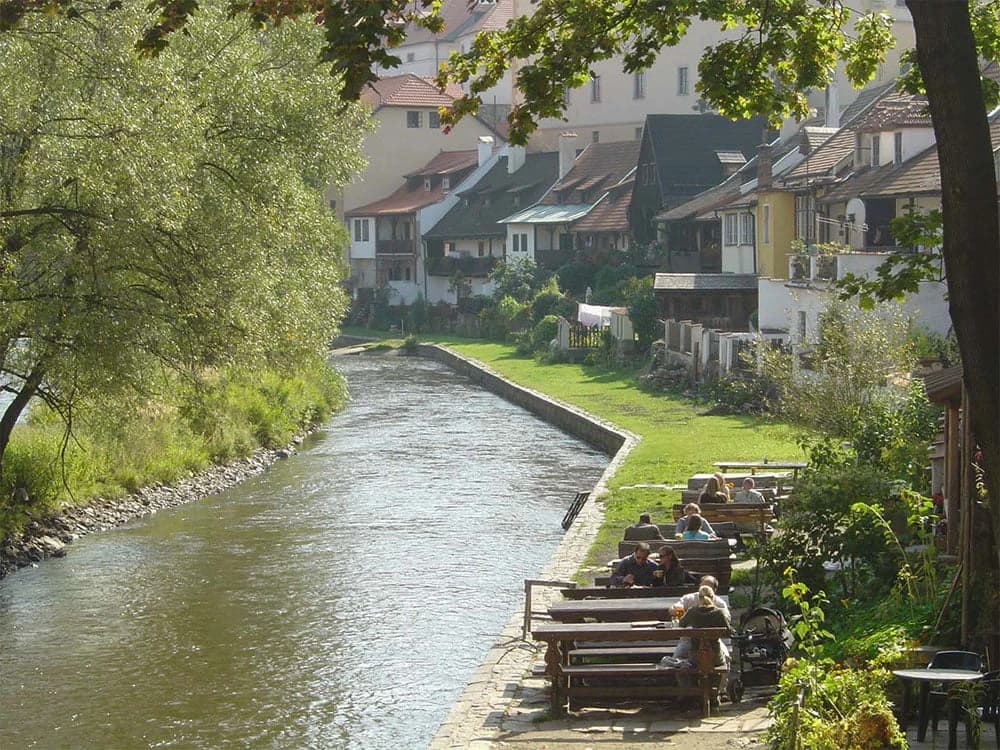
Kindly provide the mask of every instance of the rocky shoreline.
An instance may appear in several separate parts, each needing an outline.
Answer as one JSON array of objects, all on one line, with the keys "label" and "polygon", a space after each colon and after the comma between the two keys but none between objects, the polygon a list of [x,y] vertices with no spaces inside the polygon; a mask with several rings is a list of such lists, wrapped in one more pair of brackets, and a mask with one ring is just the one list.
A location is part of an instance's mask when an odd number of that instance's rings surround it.
[{"label": "rocky shoreline", "polygon": [[65,556],[69,543],[88,533],[106,530],[163,510],[219,493],[265,471],[277,460],[290,456],[304,440],[297,436],[289,447],[275,450],[258,449],[252,455],[229,464],[213,466],[198,474],[172,485],[149,486],[119,498],[94,498],[86,504],[64,508],[55,514],[30,521],[20,536],[4,540],[0,549],[0,579],[23,567],[34,566],[44,558]]}]

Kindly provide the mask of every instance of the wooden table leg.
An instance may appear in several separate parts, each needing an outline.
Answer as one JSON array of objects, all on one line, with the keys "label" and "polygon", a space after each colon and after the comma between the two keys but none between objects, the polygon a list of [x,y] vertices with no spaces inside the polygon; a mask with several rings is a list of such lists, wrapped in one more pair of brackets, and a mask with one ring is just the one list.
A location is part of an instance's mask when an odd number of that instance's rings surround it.
[{"label": "wooden table leg", "polygon": [[911,688],[910,681],[901,679],[902,689],[902,703],[900,713],[898,717],[898,723],[901,731],[905,733],[906,726],[908,721],[909,714],[912,709]]},{"label": "wooden table leg", "polygon": [[553,718],[564,715],[564,704],[563,691],[565,678],[562,671],[563,656],[559,641],[548,641],[545,655],[546,673],[550,677],[551,687],[551,699],[550,712]]}]

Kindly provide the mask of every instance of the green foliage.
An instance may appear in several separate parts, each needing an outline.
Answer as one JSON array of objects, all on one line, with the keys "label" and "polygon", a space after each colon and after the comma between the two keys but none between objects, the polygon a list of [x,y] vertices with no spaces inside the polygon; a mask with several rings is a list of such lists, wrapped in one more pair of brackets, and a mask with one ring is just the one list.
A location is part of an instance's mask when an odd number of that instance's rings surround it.
[{"label": "green foliage", "polygon": [[418,295],[408,310],[407,319],[408,329],[417,333],[422,333],[426,331],[432,316],[432,305],[422,295]]},{"label": "green foliage", "polygon": [[[5,186],[0,215],[0,246],[5,250],[0,276],[0,385],[41,397],[66,417],[104,398],[155,398],[157,367],[182,373],[229,366],[286,368],[324,351],[345,309],[340,249],[348,242],[344,229],[324,204],[323,189],[347,182],[360,166],[359,143],[371,120],[361,107],[343,107],[313,59],[318,30],[307,23],[288,22],[261,43],[255,31],[231,20],[217,4],[208,3],[200,23],[153,62],[136,60],[133,47],[145,20],[141,8],[90,6],[85,19],[32,15],[0,43],[0,119],[4,124],[4,159],[0,159],[0,185]],[[0,462],[7,436],[0,434]]]},{"label": "green foliage", "polygon": [[953,330],[944,336],[920,327],[915,327],[911,332],[911,342],[915,356],[919,358],[933,358],[939,360],[944,367],[956,366],[961,364],[961,356],[959,350],[958,343]]},{"label": "green foliage", "polygon": [[659,316],[659,306],[653,288],[653,281],[651,277],[633,278],[626,281],[623,290],[623,295],[637,339],[637,346],[640,351],[644,352],[648,350],[653,341],[659,338],[658,324]]},{"label": "green foliage", "polygon": [[528,302],[541,286],[544,274],[533,261],[523,258],[508,262],[504,261],[497,264],[490,273],[489,278],[495,286],[493,294],[494,301],[502,302],[507,296],[520,303]]},{"label": "green foliage", "polygon": [[780,681],[778,691],[767,707],[775,721],[766,733],[766,741],[772,750],[882,750],[888,748],[903,750],[907,747],[905,737],[900,731],[885,692],[892,675],[885,669],[854,669],[839,667],[829,660],[790,659]]},{"label": "green foliage", "polygon": [[559,268],[556,273],[560,287],[580,300],[584,299],[588,287],[594,288],[596,268],[592,263],[584,261],[574,261]]},{"label": "green foliage", "polygon": [[559,316],[549,314],[536,324],[524,337],[524,346],[518,346],[519,353],[527,354],[547,351],[551,341],[557,337]]},{"label": "green foliage", "polygon": [[485,308],[479,313],[479,317],[483,334],[490,339],[506,340],[508,335],[523,330],[527,324],[530,313],[530,305],[525,302],[520,302],[512,296],[504,296],[493,306]]},{"label": "green foliage", "polygon": [[820,654],[834,636],[828,629],[824,608],[830,604],[821,590],[812,595],[805,584],[796,580],[795,570],[788,570],[789,583],[783,590],[783,595],[799,613],[790,623],[797,640],[796,649],[804,657],[788,659],[776,694],[769,704],[769,711],[775,720],[765,736],[772,750],[883,750],[887,748],[906,749],[905,738],[899,730],[885,691],[891,675],[887,670],[868,663],[862,668],[845,668]]},{"label": "green foliage", "polygon": [[557,279],[554,275],[549,279],[535,295],[531,301],[531,322],[536,325],[543,319],[549,316],[557,316],[570,317],[574,312],[577,304],[560,291]]},{"label": "green foliage", "polygon": [[634,266],[624,264],[619,266],[605,265],[595,273],[592,303],[601,305],[620,304],[624,303],[624,290],[631,280],[638,274]]}]

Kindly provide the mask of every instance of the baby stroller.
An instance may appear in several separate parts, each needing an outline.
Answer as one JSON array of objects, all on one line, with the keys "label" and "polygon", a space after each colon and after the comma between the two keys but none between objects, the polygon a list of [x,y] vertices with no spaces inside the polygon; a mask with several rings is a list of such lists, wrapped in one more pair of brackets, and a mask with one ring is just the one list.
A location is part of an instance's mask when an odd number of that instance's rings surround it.
[{"label": "baby stroller", "polygon": [[746,611],[740,620],[740,631],[732,637],[733,650],[727,692],[729,699],[734,703],[741,702],[745,686],[777,685],[780,679],[782,666],[794,642],[794,638],[781,613],[769,608],[759,607]]}]

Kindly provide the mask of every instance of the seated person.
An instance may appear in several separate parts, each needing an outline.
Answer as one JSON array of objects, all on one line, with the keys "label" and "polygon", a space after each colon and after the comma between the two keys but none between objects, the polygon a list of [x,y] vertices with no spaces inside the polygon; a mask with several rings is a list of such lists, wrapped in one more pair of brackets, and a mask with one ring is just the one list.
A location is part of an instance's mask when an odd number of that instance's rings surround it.
[{"label": "seated person", "polygon": [[655,579],[654,586],[681,586],[693,582],[693,576],[684,569],[672,548],[665,546],[659,549],[659,564],[657,569],[654,573]]},{"label": "seated person", "polygon": [[754,479],[750,477],[746,477],[743,482],[742,489],[735,494],[735,501],[743,503],[764,503],[765,499],[761,493],[755,489],[755,483]]},{"label": "seated person", "polygon": [[[728,609],[719,608],[715,604],[716,595],[711,586],[702,585],[697,593],[698,605],[687,610],[680,620],[680,626],[700,628],[711,627],[720,627],[731,628],[731,619]],[[729,660],[728,651],[720,640],[716,640],[713,647],[716,666],[728,665]],[[697,639],[690,639],[691,643],[689,654],[697,653],[698,644],[693,641]]]},{"label": "seated person", "polygon": [[732,498],[730,490],[730,485],[726,480],[724,474],[717,472],[712,476],[716,479],[720,492],[726,496],[727,502],[731,502]]},{"label": "seated person", "polygon": [[[699,591],[682,596],[679,601],[684,610],[685,615],[699,606],[701,602],[700,595],[702,588],[707,587],[712,591],[713,597],[712,602],[717,609],[723,612],[727,621],[731,622],[731,616],[727,602],[716,594],[718,587],[718,581],[714,576],[706,575],[701,577]],[[676,645],[674,657],[680,659],[685,659],[689,658],[692,643],[690,638],[681,638]],[[725,644],[720,645],[725,659],[729,660],[729,653]],[[683,622],[683,615],[680,621]]]},{"label": "seated person", "polygon": [[[688,520],[692,515],[701,515],[701,507],[696,503],[688,503],[683,507],[684,515],[677,521],[675,532],[678,537],[683,534],[686,529]],[[701,529],[711,535],[716,535],[708,520],[702,517],[702,524]]]},{"label": "seated person", "polygon": [[[675,530],[675,534],[679,537],[683,534],[686,529],[688,518],[694,515],[700,515],[701,509],[699,505],[695,503],[689,503],[683,508],[684,514],[677,522]],[[702,517],[702,521],[701,530],[713,536],[717,535],[716,534],[708,520]]]},{"label": "seated person", "polygon": [[708,540],[714,538],[706,532],[702,530],[703,519],[700,515],[694,514],[688,518],[686,528],[682,535],[683,540],[693,541]]},{"label": "seated person", "polygon": [[698,500],[698,504],[713,503],[729,503],[730,499],[727,493],[720,490],[719,480],[714,476],[709,478]]},{"label": "seated person", "polygon": [[634,585],[643,586],[653,586],[656,581],[654,573],[659,567],[656,563],[649,559],[650,551],[650,544],[641,541],[637,546],[635,552],[619,561],[609,581],[612,586],[630,587]]},{"label": "seated person", "polygon": [[639,522],[626,527],[624,534],[624,540],[629,541],[652,540],[662,540],[663,538],[658,526],[652,523],[650,514],[644,513],[639,516]]}]

